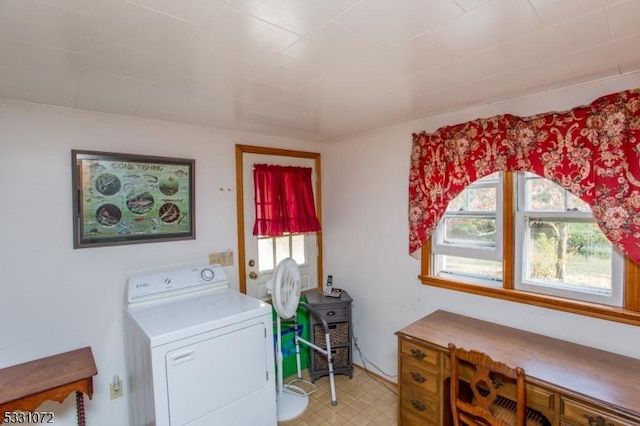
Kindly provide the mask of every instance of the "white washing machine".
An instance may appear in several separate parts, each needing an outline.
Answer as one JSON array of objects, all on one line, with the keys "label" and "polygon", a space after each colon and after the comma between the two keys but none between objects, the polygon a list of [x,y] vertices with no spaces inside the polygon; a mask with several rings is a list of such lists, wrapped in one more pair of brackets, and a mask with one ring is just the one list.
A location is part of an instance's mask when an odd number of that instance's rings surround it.
[{"label": "white washing machine", "polygon": [[272,310],[270,305],[231,289],[223,268],[219,265],[207,265],[129,277],[124,313],[124,327],[128,377],[131,426],[196,426],[259,425],[272,426],[277,424],[273,339]]}]

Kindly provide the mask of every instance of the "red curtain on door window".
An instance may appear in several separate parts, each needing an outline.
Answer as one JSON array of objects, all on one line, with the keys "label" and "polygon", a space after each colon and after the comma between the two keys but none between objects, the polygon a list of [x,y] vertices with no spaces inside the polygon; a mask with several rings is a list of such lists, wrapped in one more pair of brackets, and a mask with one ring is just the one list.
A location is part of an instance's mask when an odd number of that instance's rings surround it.
[{"label": "red curtain on door window", "polygon": [[299,233],[320,231],[321,227],[316,214],[312,184],[312,168],[258,164],[254,168],[255,214],[256,219],[252,235],[271,236],[280,236],[286,233]]},{"label": "red curtain on door window", "polygon": [[601,97],[590,104],[560,113],[555,112],[527,117],[503,115],[440,128],[433,135],[422,132],[413,135],[409,189],[409,253],[415,253],[432,234],[448,205],[465,187],[480,178],[497,171],[529,171],[555,182],[590,205],[594,216],[602,231],[614,245],[636,262],[640,261],[640,90],[630,90]]}]

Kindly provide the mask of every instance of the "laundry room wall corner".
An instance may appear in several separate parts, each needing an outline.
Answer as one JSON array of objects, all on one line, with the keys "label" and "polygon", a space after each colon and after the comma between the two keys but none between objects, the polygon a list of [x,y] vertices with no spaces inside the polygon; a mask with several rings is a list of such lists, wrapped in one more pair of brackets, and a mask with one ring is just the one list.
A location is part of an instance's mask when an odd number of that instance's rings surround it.
[{"label": "laundry room wall corner", "polygon": [[[236,143],[247,143],[291,149],[316,150],[316,144],[306,141],[235,132],[167,122],[11,102],[0,101],[0,202],[0,325],[0,368],[87,346],[92,348],[98,372],[94,379],[93,400],[86,399],[87,425],[125,425],[129,424],[128,403],[130,382],[126,374],[123,328],[123,306],[127,277],[137,272],[193,263],[207,263],[209,253],[230,249],[237,253],[236,230],[234,148]],[[71,185],[71,149],[88,150],[196,159],[196,240],[191,240],[73,249]],[[57,426],[77,425],[74,397],[68,397],[63,404],[48,401],[38,410],[53,411]],[[111,400],[108,389],[115,373],[123,379],[124,397]],[[238,288],[237,265],[224,267],[232,287]]]}]

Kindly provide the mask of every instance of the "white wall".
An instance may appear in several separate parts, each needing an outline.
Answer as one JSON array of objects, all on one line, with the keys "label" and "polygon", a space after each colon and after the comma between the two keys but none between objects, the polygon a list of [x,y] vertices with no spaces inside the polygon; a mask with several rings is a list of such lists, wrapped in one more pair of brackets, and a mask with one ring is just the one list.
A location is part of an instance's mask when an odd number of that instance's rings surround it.
[{"label": "white wall", "polygon": [[[412,132],[504,112],[524,115],[572,107],[592,101],[596,96],[640,86],[639,74],[616,79],[400,125],[321,146],[291,139],[227,132],[186,125],[5,102],[0,102],[0,368],[87,345],[92,347],[98,368],[93,401],[86,403],[89,425],[127,425],[127,397],[110,401],[107,387],[114,373],[125,377],[121,314],[126,278],[133,271],[206,259],[208,252],[237,248],[236,236],[234,143],[243,143],[322,152],[323,178],[325,274],[333,274],[335,286],[347,289],[353,297],[355,334],[366,358],[393,376],[396,370],[396,340],[393,332],[439,308],[462,313],[640,358],[640,328],[513,303],[424,286],[418,282],[419,263],[408,255],[407,220],[408,174]],[[73,250],[72,245],[71,183],[71,148],[195,158],[197,240]],[[57,426],[76,425],[74,400],[70,396],[64,404],[48,403],[40,409],[55,411]],[[226,269],[232,282],[237,285],[237,265]]]},{"label": "white wall", "polygon": [[[346,289],[354,299],[353,314],[355,333],[365,358],[391,376],[396,375],[396,340],[394,333],[404,326],[438,309],[442,309],[608,350],[640,359],[640,327],[632,326],[505,301],[421,285],[417,277],[420,271],[419,262],[408,255],[408,221],[407,217],[409,164],[412,132],[423,130],[433,132],[440,126],[503,113],[527,115],[555,110],[562,110],[589,103],[599,96],[627,89],[640,87],[640,73],[520,99],[467,110],[387,128],[331,143],[322,147],[324,208],[325,273],[334,275],[334,286]],[[355,362],[363,365],[356,353]]]},{"label": "white wall", "polygon": [[[109,383],[114,373],[126,378],[121,318],[126,278],[134,271],[188,262],[206,262],[208,253],[229,248],[237,252],[235,189],[235,143],[317,151],[317,145],[289,139],[227,132],[186,125],[6,102],[0,102],[0,368],[85,346],[91,345],[99,373],[94,380],[94,398],[86,404],[88,424],[100,426],[128,424],[127,398],[109,400]],[[196,240],[82,249],[72,249],[71,149],[82,149],[190,158],[196,158]],[[40,409],[54,411],[56,426],[76,425],[74,397],[70,396],[64,404],[48,403]],[[226,268],[232,283],[237,286],[237,265]]]}]

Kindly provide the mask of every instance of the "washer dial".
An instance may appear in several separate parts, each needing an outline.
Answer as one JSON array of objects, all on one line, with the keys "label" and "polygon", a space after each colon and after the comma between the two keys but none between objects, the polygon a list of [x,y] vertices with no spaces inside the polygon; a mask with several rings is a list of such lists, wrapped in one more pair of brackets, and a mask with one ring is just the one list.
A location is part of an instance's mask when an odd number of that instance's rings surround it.
[{"label": "washer dial", "polygon": [[204,268],[203,270],[202,268],[201,275],[202,279],[206,281],[209,281],[213,280],[215,274],[213,270],[209,268]]}]

